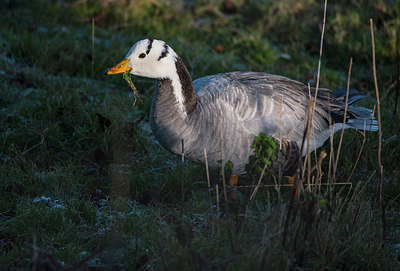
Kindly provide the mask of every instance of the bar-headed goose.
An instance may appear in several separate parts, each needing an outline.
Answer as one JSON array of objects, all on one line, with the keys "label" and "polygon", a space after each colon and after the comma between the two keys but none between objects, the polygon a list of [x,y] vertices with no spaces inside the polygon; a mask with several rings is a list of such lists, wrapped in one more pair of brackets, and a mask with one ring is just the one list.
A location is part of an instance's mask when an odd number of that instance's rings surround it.
[{"label": "bar-headed goose", "polygon": [[[233,163],[233,174],[243,174],[252,152],[251,145],[255,136],[262,132],[284,143],[282,148],[290,148],[289,152],[298,156],[303,137],[307,110],[311,96],[315,94],[314,90],[301,83],[281,76],[258,72],[230,72],[203,77],[193,81],[181,58],[164,41],[153,39],[145,39],[134,44],[123,61],[108,71],[109,75],[129,71],[134,75],[157,79],[150,115],[151,127],[155,136],[163,147],[176,154],[181,154],[181,140],[184,140],[185,156],[190,159],[201,163],[205,162],[204,147],[207,151],[209,167],[219,167],[221,163],[220,136],[220,128],[222,124],[225,162],[229,160]],[[345,100],[343,94],[337,95],[326,90],[320,89],[316,100],[313,127],[309,148],[304,148],[302,155],[319,147],[329,138],[330,134],[342,129],[345,107]],[[378,126],[369,109],[349,105],[366,96],[356,93],[349,95],[345,128],[376,131]],[[293,165],[284,165],[285,175],[292,175]]]}]

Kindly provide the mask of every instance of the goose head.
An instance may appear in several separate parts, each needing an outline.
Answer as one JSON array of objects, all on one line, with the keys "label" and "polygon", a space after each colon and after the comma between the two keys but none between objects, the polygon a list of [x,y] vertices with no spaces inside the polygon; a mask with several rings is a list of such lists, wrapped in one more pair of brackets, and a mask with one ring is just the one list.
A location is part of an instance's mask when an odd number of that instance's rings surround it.
[{"label": "goose head", "polygon": [[174,50],[163,41],[154,39],[145,39],[140,41],[139,41],[133,45],[125,57],[125,59],[115,66],[107,71],[106,74],[109,75],[123,73],[129,70],[131,74],[144,77],[159,79],[172,79],[175,75],[175,63],[178,57]]},{"label": "goose head", "polygon": [[115,66],[107,71],[106,74],[110,75],[127,72],[128,71],[134,75],[145,77],[158,79],[160,81],[167,81],[172,87],[172,91],[176,101],[179,112],[184,116],[194,111],[197,103],[197,98],[194,91],[192,79],[183,62],[171,47],[170,47],[163,41],[155,39],[145,39],[134,44],[125,57],[125,59]]}]

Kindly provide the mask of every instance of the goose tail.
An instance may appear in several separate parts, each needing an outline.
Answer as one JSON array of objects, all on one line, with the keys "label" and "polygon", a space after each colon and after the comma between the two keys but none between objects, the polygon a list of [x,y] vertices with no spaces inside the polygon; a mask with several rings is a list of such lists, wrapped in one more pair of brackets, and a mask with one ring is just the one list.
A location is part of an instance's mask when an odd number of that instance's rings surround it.
[{"label": "goose tail", "polygon": [[[378,131],[378,121],[373,117],[373,110],[361,107],[351,105],[358,101],[367,97],[367,95],[359,93],[356,89],[351,88],[349,89],[348,104],[348,114],[346,122],[346,128],[350,128],[359,130],[372,131]],[[337,99],[342,101],[346,98],[347,88],[343,88],[341,89],[335,89],[331,94]],[[341,105],[344,106],[344,104]]]},{"label": "goose tail", "polygon": [[350,107],[349,108],[349,112],[352,116],[346,123],[346,128],[350,128],[360,130],[373,131],[377,131],[378,129],[378,120],[374,119],[372,110],[366,108],[360,107],[356,107],[352,106]]}]

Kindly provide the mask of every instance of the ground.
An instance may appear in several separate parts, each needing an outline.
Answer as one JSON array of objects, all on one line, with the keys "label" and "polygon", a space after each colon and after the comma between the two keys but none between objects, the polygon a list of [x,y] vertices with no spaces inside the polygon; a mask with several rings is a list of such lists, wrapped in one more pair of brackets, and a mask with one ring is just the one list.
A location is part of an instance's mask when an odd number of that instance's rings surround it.
[{"label": "ground", "polygon": [[[154,80],[132,77],[141,97],[134,103],[132,91],[121,76],[106,77],[103,71],[121,61],[133,43],[148,36],[165,40],[182,58],[193,78],[226,71],[242,70],[262,71],[286,76],[316,86],[324,6],[324,2],[315,0],[289,1],[196,0],[80,1],[39,1],[7,0],[0,3],[0,209],[0,270],[37,269],[40,259],[46,259],[59,269],[76,265],[82,269],[145,270],[290,270],[395,270],[399,269],[400,223],[399,211],[400,177],[400,115],[398,107],[399,75],[400,1],[328,1],[319,85],[331,89],[346,87],[350,61],[352,57],[351,86],[370,96],[358,104],[377,111],[373,71],[370,17],[374,25],[377,79],[382,120],[381,156],[383,171],[381,187],[379,165],[379,132],[346,131],[339,149],[340,133],[318,150],[317,159],[312,155],[310,166],[318,169],[299,177],[304,185],[297,198],[285,185],[287,181],[267,171],[256,194],[249,200],[254,188],[242,187],[259,181],[257,173],[244,180],[240,178],[237,189],[227,183],[227,202],[224,198],[222,178],[219,172],[210,172],[210,190],[205,167],[186,161],[182,165],[181,158],[162,149],[152,137],[148,124],[148,115],[154,88]],[[306,183],[322,182],[320,189],[308,191]],[[318,163],[324,152],[328,155]]]}]

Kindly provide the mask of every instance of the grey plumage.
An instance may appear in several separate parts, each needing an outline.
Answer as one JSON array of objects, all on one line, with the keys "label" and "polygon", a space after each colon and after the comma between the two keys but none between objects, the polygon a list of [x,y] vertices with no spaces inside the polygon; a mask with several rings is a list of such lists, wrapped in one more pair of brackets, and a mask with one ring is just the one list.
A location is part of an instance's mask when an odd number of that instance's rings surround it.
[{"label": "grey plumage", "polygon": [[[196,92],[198,101],[196,110],[185,118],[173,112],[174,107],[171,86],[167,81],[159,81],[154,96],[150,119],[154,133],[163,147],[177,154],[181,153],[180,144],[180,139],[184,139],[186,148],[185,155],[190,159],[204,163],[203,147],[208,150],[208,162],[211,167],[219,167],[221,158],[220,150],[219,121],[222,121],[223,134],[225,147],[225,159],[232,161],[235,173],[242,173],[252,151],[250,147],[255,136],[262,132],[275,138],[294,142],[300,147],[303,136],[307,109],[309,101],[309,95],[315,96],[314,88],[309,94],[308,86],[281,76],[263,73],[247,72],[233,72],[204,77],[194,81],[194,88]],[[320,147],[328,138],[331,132],[329,125],[329,111],[336,116],[332,121],[337,121],[340,130],[344,112],[344,96],[333,97],[325,90],[319,90],[316,106],[314,121],[315,147],[310,143],[311,150]],[[372,111],[365,108],[348,106],[346,128],[364,129],[372,131],[376,130],[376,121],[372,119]],[[353,101],[354,95],[349,100]]]},{"label": "grey plumage", "polygon": [[[302,142],[310,98],[315,96],[315,89],[310,89],[302,83],[280,76],[257,72],[232,72],[208,76],[192,81],[189,73],[181,60],[172,49],[161,40],[143,40],[134,45],[127,56],[132,74],[158,79],[150,113],[150,122],[154,134],[162,146],[173,153],[181,154],[181,139],[185,142],[185,157],[204,164],[204,149],[206,147],[209,167],[219,167],[221,158],[220,139],[220,126],[223,130],[224,150],[225,160],[234,163],[233,173],[240,174],[244,173],[248,158],[253,153],[250,147],[255,136],[262,132],[282,142],[282,147],[291,147],[290,154],[298,153]],[[320,147],[332,134],[342,128],[345,108],[345,92],[339,90],[331,92],[325,89],[320,89],[316,100],[312,135],[309,144],[310,151]],[[352,106],[354,102],[365,97],[352,89],[349,97],[345,128],[376,131],[378,127],[370,109]],[[150,47],[151,49],[143,61],[136,56]],[[290,164],[283,168],[294,168]],[[307,151],[305,147],[302,156]]]}]

